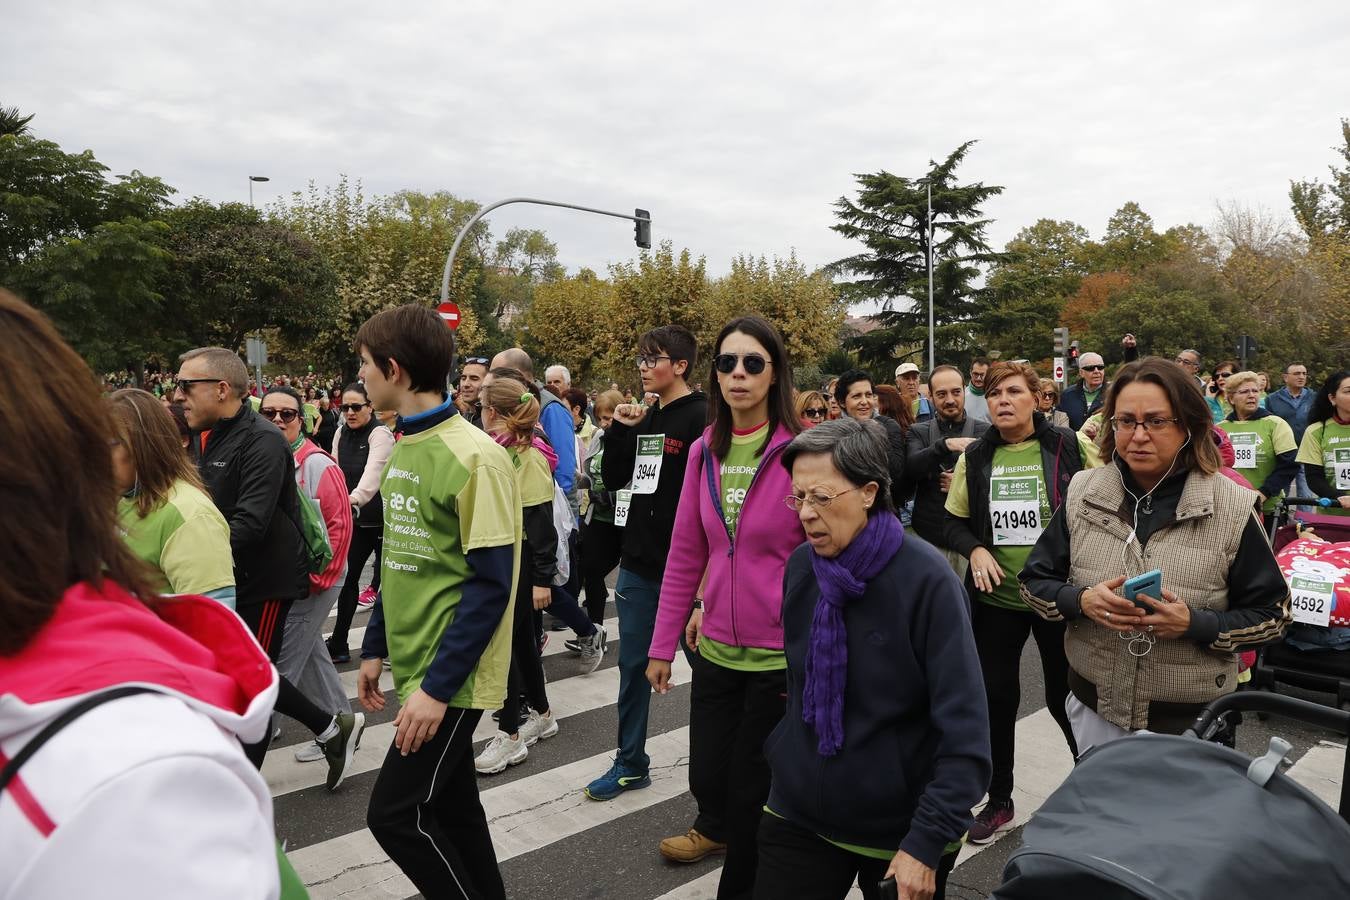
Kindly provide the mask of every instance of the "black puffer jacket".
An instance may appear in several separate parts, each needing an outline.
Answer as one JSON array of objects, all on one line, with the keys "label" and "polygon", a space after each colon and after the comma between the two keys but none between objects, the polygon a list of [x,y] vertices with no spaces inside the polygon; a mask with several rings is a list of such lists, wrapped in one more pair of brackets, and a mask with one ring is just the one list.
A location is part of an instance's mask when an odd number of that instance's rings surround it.
[{"label": "black puffer jacket", "polygon": [[282,432],[245,403],[234,417],[220,420],[210,431],[193,433],[189,448],[215,504],[229,524],[235,576],[236,605],[241,608],[276,599],[295,599],[308,593],[307,553],[299,528],[300,515],[293,456]]}]

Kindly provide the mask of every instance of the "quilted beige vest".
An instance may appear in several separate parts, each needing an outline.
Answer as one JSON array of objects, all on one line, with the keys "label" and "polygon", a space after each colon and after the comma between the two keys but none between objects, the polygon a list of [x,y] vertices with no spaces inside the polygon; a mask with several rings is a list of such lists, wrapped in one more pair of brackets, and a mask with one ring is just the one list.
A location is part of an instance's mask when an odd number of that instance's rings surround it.
[{"label": "quilted beige vest", "polygon": [[[1070,583],[1087,586],[1120,576],[1132,577],[1156,568],[1162,571],[1163,585],[1194,609],[1228,609],[1228,574],[1247,522],[1251,518],[1256,495],[1221,475],[1190,474],[1178,502],[1175,522],[1151,535],[1145,550],[1132,535],[1133,500],[1128,498],[1115,464],[1078,473],[1070,484],[1065,509],[1070,537]],[[1184,638],[1157,641],[1145,656],[1132,655],[1129,640],[1083,616],[1068,623],[1065,642],[1071,669],[1097,687],[1097,713],[1115,725],[1130,730],[1147,728],[1150,701],[1204,704],[1237,688],[1237,655],[1229,649],[1203,646]]]}]

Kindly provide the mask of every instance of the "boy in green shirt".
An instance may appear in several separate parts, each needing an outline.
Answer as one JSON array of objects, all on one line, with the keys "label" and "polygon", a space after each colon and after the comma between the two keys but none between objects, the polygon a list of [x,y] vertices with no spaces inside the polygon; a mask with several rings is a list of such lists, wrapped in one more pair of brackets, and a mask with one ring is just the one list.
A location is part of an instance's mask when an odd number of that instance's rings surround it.
[{"label": "boy in green shirt", "polygon": [[444,389],[454,358],[454,338],[430,307],[409,305],[378,313],[361,327],[354,342],[362,360],[360,374],[374,407],[399,411],[402,437],[389,458],[381,485],[385,521],[381,591],[365,633],[357,689],[363,707],[378,712],[386,703],[379,684],[383,658],[390,658],[401,707],[395,719],[396,733],[370,797],[367,822],[377,842],[425,896],[442,896],[447,882],[459,885],[466,896],[506,897],[476,782],[471,738],[484,709],[497,708],[505,694],[510,655],[512,609],[521,543],[521,502],[508,452],[459,415]]}]

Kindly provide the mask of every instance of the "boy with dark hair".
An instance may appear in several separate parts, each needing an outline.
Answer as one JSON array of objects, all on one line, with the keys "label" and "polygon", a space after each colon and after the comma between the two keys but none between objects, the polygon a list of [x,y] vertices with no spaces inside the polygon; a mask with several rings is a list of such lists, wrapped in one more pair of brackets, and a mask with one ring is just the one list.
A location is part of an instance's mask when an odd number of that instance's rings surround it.
[{"label": "boy with dark hair", "polygon": [[649,758],[645,750],[651,687],[645,675],[655,624],[660,589],[690,446],[705,428],[707,416],[706,396],[689,388],[688,380],[696,361],[696,340],[686,327],[670,324],[645,333],[638,341],[637,363],[645,395],[656,394],[659,400],[652,408],[636,403],[621,403],[615,410],[613,423],[603,436],[602,478],[605,484],[618,491],[614,524],[624,526],[623,548],[615,593],[620,632],[618,718],[618,756],[609,771],[586,786],[586,795],[595,800],[611,800],[623,792],[649,786]]},{"label": "boy with dark hair", "polygon": [[377,842],[425,896],[446,896],[445,884],[455,884],[463,897],[506,897],[476,782],[472,738],[483,710],[497,707],[505,693],[510,657],[512,606],[521,548],[521,504],[510,458],[503,448],[461,416],[444,389],[454,355],[453,337],[430,308],[410,305],[379,313],[361,327],[354,342],[362,360],[360,372],[373,405],[402,415],[402,437],[391,453],[381,485],[385,519],[381,591],[366,629],[357,688],[365,709],[379,711],[386,703],[379,685],[383,658],[390,658],[401,706],[395,720],[396,733],[369,800],[367,823]]}]

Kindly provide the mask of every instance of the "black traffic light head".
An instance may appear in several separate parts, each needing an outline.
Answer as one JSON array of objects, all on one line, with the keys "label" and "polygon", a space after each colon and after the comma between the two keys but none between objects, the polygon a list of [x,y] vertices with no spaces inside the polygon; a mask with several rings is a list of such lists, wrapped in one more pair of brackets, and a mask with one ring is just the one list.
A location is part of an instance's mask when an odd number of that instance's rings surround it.
[{"label": "black traffic light head", "polygon": [[651,219],[650,214],[647,210],[635,209],[635,243],[640,248],[651,249]]},{"label": "black traffic light head", "polygon": [[1080,353],[1079,341],[1075,340],[1070,343],[1067,355],[1069,365],[1076,368],[1078,364]]}]

